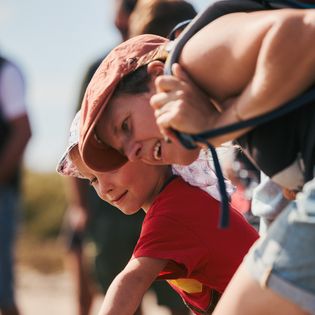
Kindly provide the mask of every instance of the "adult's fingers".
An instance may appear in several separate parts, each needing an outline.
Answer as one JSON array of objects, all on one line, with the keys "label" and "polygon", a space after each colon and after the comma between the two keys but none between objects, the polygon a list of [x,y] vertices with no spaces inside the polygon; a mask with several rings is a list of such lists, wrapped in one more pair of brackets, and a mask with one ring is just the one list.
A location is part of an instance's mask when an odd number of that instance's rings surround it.
[{"label": "adult's fingers", "polygon": [[159,109],[164,106],[168,103],[174,101],[178,99],[178,91],[173,91],[169,92],[161,92],[153,95],[150,99],[150,105],[155,109]]},{"label": "adult's fingers", "polygon": [[176,89],[180,89],[184,83],[177,79],[177,77],[166,75],[160,75],[162,76],[158,76],[155,80],[155,85],[157,92],[168,92]]},{"label": "adult's fingers", "polygon": [[154,112],[156,119],[157,124],[161,127],[165,129],[173,128],[174,129],[179,130],[181,129],[183,124],[185,124],[185,121],[183,121],[183,117],[185,120],[185,114],[184,116],[180,114],[180,111],[182,102],[179,100],[175,100],[169,102],[163,106],[158,109],[157,108]]}]

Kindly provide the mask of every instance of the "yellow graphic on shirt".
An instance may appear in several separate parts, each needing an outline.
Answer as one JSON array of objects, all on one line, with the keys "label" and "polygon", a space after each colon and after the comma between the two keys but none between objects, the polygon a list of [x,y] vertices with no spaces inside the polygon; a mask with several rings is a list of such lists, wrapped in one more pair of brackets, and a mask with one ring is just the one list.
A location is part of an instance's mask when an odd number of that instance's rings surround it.
[{"label": "yellow graphic on shirt", "polygon": [[184,291],[187,293],[198,293],[202,292],[202,283],[201,283],[197,280],[193,279],[189,279],[183,278],[182,279],[168,280],[167,281],[174,286],[175,286],[183,291]]}]

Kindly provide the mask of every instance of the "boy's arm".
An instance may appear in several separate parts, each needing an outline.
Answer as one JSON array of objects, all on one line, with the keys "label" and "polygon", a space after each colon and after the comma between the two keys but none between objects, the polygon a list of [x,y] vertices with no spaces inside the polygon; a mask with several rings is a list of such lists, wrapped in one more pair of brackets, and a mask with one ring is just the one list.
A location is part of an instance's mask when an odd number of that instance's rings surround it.
[{"label": "boy's arm", "polygon": [[134,314],[140,303],[145,293],[152,283],[167,264],[167,260],[144,257],[131,259],[124,269],[114,280],[111,284],[105,296],[103,304],[98,315],[115,315],[119,314],[130,315]]}]

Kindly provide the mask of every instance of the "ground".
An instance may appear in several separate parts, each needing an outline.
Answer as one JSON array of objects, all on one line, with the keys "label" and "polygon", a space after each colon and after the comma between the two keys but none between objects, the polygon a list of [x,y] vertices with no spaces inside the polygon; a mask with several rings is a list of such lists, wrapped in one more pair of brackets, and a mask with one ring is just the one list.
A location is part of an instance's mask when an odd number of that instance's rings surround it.
[{"label": "ground", "polygon": [[[55,273],[45,274],[38,271],[35,271],[27,267],[18,266],[17,271],[17,300],[23,315],[57,315],[61,314],[76,315],[74,295],[74,290],[71,281],[70,275],[65,271]],[[170,315],[169,311],[167,309],[157,306],[153,295],[147,293],[144,303],[144,310],[146,315]],[[97,315],[102,299],[101,294],[97,299],[93,307],[93,315]]]},{"label": "ground", "polygon": [[[76,309],[75,292],[71,276],[65,265],[65,253],[64,240],[59,237],[43,241],[29,237],[26,233],[19,234],[16,251],[16,287],[17,301],[22,315],[77,315]],[[167,308],[160,307],[156,304],[156,300],[154,294],[147,294],[144,299],[144,315],[171,315]],[[103,296],[99,295],[93,306],[93,311],[91,315],[97,315],[102,302]]]}]

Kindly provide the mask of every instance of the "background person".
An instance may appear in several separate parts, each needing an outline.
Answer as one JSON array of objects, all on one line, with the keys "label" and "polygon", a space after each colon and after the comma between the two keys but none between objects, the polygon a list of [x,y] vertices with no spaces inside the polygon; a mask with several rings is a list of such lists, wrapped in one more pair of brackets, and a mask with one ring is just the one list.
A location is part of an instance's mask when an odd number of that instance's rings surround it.
[{"label": "background person", "polygon": [[20,183],[21,175],[20,171],[23,153],[30,138],[31,134],[30,126],[26,110],[25,97],[25,84],[23,76],[19,68],[6,58],[0,56],[0,166],[0,266],[0,313],[3,315],[18,315],[20,313],[17,307],[14,295],[14,242],[17,222],[18,210],[20,195]]}]

